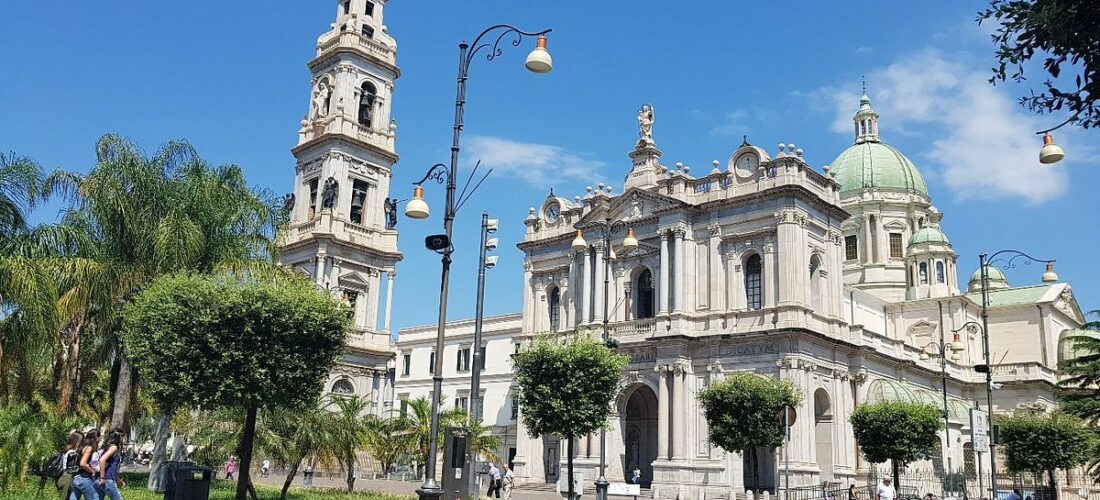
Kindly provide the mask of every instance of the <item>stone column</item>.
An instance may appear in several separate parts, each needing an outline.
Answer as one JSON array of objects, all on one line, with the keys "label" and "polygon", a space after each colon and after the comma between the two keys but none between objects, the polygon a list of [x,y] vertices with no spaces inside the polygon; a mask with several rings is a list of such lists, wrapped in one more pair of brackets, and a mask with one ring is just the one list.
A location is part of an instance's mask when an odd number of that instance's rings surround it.
[{"label": "stone column", "polygon": [[669,313],[669,281],[671,274],[669,264],[669,236],[667,232],[661,230],[660,235],[660,268],[657,274],[658,279],[659,297],[659,302],[658,313],[663,315]]},{"label": "stone column", "polygon": [[802,268],[799,264],[799,253],[802,249],[798,247],[798,226],[795,220],[795,215],[790,209],[776,213],[777,225],[778,252],[781,263],[778,267],[778,290],[778,303],[781,305],[796,302],[799,288],[799,274],[802,273]]},{"label": "stone column", "polygon": [[686,439],[685,432],[690,416],[686,414],[685,403],[685,390],[684,386],[685,366],[678,364],[673,367],[672,375],[673,379],[673,394],[672,423],[675,433],[672,442],[672,459],[685,459],[685,445]]},{"label": "stone column", "polygon": [[387,276],[387,284],[384,315],[383,330],[387,335],[391,334],[391,321],[392,299],[394,281],[396,274],[396,270],[389,270],[386,272]]},{"label": "stone column", "polygon": [[870,217],[865,214],[861,219],[863,232],[862,237],[863,243],[860,247],[861,253],[859,256],[859,260],[863,263],[869,263],[873,261],[872,256],[871,257],[873,247],[871,238]]},{"label": "stone column", "polygon": [[380,302],[381,277],[378,269],[370,268],[368,271],[368,277],[367,298],[371,307],[367,308],[365,318],[360,324],[371,330],[377,329],[378,319],[378,310]]},{"label": "stone column", "polygon": [[530,260],[524,258],[523,265],[524,272],[523,276],[522,295],[522,327],[524,333],[534,332],[534,302],[535,298],[533,293],[532,272],[531,274],[532,266]]},{"label": "stone column", "polygon": [[746,305],[744,281],[741,267],[743,267],[736,252],[730,251],[726,258],[727,271],[728,277],[727,299],[726,310],[732,310],[742,308]]},{"label": "stone column", "polygon": [[707,278],[709,282],[709,297],[708,304],[711,311],[717,311],[724,309],[723,290],[723,285],[725,280],[721,279],[722,273],[722,259],[720,254],[721,234],[721,227],[715,224],[711,229],[709,242],[709,265]]},{"label": "stone column", "polygon": [[582,294],[583,298],[581,308],[581,324],[591,322],[592,286],[592,275],[590,266],[589,251],[587,248],[581,255],[582,259],[582,265],[581,267],[583,286]]},{"label": "stone column", "polygon": [[669,429],[670,425],[669,416],[669,410],[668,367],[667,365],[659,365],[654,369],[659,373],[658,392],[658,435],[657,439],[658,455],[657,460],[666,460],[670,458],[669,451]]},{"label": "stone column", "polygon": [[603,319],[603,302],[608,299],[603,295],[603,282],[605,278],[606,271],[603,253],[603,247],[602,242],[594,245],[595,263],[595,279],[593,285],[593,321],[602,323]]},{"label": "stone column", "polygon": [[673,293],[674,297],[673,304],[673,312],[681,312],[684,310],[684,300],[685,296],[684,289],[684,273],[685,255],[684,242],[685,230],[682,228],[678,228],[674,231],[675,237],[675,247],[673,279]]},{"label": "stone column", "polygon": [[764,253],[763,258],[762,268],[763,288],[762,292],[763,305],[765,308],[774,307],[779,296],[778,290],[782,286],[780,282],[779,273],[777,269],[777,260],[775,244],[769,241],[763,248]]},{"label": "stone column", "polygon": [[316,283],[319,287],[325,287],[325,269],[326,253],[318,253],[316,257],[315,279]]}]

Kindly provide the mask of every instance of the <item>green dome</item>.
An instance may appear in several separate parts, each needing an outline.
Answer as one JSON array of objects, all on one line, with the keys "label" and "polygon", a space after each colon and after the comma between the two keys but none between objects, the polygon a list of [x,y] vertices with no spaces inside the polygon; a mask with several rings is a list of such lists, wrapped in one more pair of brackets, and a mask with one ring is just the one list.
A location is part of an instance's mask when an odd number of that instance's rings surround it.
[{"label": "green dome", "polygon": [[878,379],[871,382],[868,388],[866,399],[866,403],[877,403],[885,401],[895,401],[913,403],[919,402],[917,395],[909,388],[905,385],[897,381],[886,379]]},{"label": "green dome", "polygon": [[[989,282],[989,289],[1001,289],[1009,287],[1007,278],[1000,269],[993,266],[988,265],[986,266]],[[970,277],[968,284],[968,290],[971,292],[976,292],[981,290],[981,268],[974,271]]]},{"label": "green dome", "polygon": [[913,234],[909,240],[907,246],[911,246],[923,243],[940,243],[950,245],[950,243],[946,235],[936,226],[926,226]]},{"label": "green dome", "polygon": [[855,144],[844,151],[830,164],[831,171],[836,175],[836,181],[840,184],[842,193],[856,191],[866,188],[872,188],[916,192],[928,196],[926,184],[917,167],[902,153],[889,145],[876,141],[868,141]]}]

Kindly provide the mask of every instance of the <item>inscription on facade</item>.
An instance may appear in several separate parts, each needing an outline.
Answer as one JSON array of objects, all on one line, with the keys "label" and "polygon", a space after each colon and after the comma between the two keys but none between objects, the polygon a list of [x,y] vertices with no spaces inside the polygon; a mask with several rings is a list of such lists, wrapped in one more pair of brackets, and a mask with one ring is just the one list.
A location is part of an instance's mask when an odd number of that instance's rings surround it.
[{"label": "inscription on facade", "polygon": [[770,354],[777,354],[779,351],[779,346],[775,343],[754,343],[756,344],[734,345],[726,345],[721,347],[720,355],[727,356],[746,356]]},{"label": "inscription on facade", "polygon": [[651,363],[656,361],[656,352],[630,352],[629,354],[631,364],[643,363]]}]

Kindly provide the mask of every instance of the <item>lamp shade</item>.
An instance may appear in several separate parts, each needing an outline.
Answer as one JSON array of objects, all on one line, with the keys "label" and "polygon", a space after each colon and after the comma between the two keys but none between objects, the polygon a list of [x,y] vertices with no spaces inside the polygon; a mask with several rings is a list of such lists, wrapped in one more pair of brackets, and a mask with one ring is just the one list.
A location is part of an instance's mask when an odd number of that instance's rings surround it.
[{"label": "lamp shade", "polygon": [[638,247],[638,242],[635,236],[633,228],[627,228],[627,234],[622,243],[622,247],[624,251],[632,251]]},{"label": "lamp shade", "polygon": [[1058,275],[1054,272],[1053,263],[1046,263],[1046,269],[1042,276],[1042,282],[1047,283],[1053,283],[1058,281]]},{"label": "lamp shade", "polygon": [[428,204],[426,202],[423,198],[423,188],[420,186],[415,186],[414,191],[413,198],[406,204],[405,215],[410,218],[415,219],[424,219],[428,218],[430,213]]},{"label": "lamp shade", "polygon": [[1044,147],[1043,145],[1039,155],[1039,161],[1043,164],[1052,164],[1061,161],[1065,155],[1063,149],[1054,143],[1053,137],[1048,133],[1043,136]]},{"label": "lamp shade", "polygon": [[920,360],[926,360],[930,359],[930,357],[926,352],[922,352],[919,357]]},{"label": "lamp shade", "polygon": [[581,230],[577,230],[576,237],[572,242],[571,247],[574,252],[584,252],[587,248],[587,242],[584,240],[583,235]]},{"label": "lamp shade", "polygon": [[544,35],[540,35],[537,40],[536,46],[528,55],[525,62],[525,66],[529,71],[540,74],[550,73],[553,66],[552,59],[547,49],[547,39]]}]

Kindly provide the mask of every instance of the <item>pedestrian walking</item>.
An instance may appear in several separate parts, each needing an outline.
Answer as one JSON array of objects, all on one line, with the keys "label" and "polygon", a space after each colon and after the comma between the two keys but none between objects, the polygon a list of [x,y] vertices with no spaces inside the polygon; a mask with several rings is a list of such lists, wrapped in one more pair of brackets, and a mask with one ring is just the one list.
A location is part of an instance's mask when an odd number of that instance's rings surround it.
[{"label": "pedestrian walking", "polygon": [[1007,500],[1023,500],[1023,498],[1019,489],[1015,487],[1009,495]]},{"label": "pedestrian walking", "polygon": [[854,483],[849,485],[847,493],[848,497],[848,500],[857,500],[856,487]]},{"label": "pedestrian walking", "polygon": [[268,477],[270,469],[270,462],[268,459],[264,459],[261,466],[261,477]]},{"label": "pedestrian walking", "polygon": [[641,474],[641,472],[639,468],[634,468],[632,474],[630,481],[631,484],[640,484]]},{"label": "pedestrian walking", "polygon": [[488,473],[490,480],[487,496],[492,498],[495,490],[496,496],[495,498],[500,498],[501,488],[501,471],[493,464],[491,462]]},{"label": "pedestrian walking", "polygon": [[875,500],[895,500],[897,497],[896,491],[892,484],[892,478],[884,478],[880,484],[876,486],[875,493]]},{"label": "pedestrian walking", "polygon": [[119,475],[122,460],[121,452],[124,443],[122,432],[116,429],[108,436],[103,445],[99,463],[99,476],[98,483],[99,487],[110,500],[121,500],[120,488],[125,488],[125,483]]},{"label": "pedestrian walking", "polygon": [[65,444],[59,452],[61,459],[60,465],[61,473],[56,479],[55,484],[58,490],[60,500],[68,500],[72,491],[73,474],[77,472],[79,457],[79,449],[84,435],[79,432],[75,431],[70,433]]},{"label": "pedestrian walking", "polygon": [[98,444],[98,432],[92,430],[85,434],[80,445],[78,462],[76,474],[73,477],[69,499],[76,500],[81,496],[86,500],[99,500],[99,495],[95,487],[95,477],[97,473],[90,465],[91,458]]},{"label": "pedestrian walking", "polygon": [[504,472],[503,477],[503,490],[505,498],[510,499],[511,497],[511,493],[514,487],[515,474],[508,465],[503,465]]},{"label": "pedestrian walking", "polygon": [[225,466],[226,476],[226,480],[232,480],[234,479],[233,475],[236,470],[236,465],[235,458],[231,456],[228,460]]},{"label": "pedestrian walking", "polygon": [[828,482],[824,481],[821,485],[822,492],[821,495],[821,500],[835,500],[833,493],[828,489]]}]

